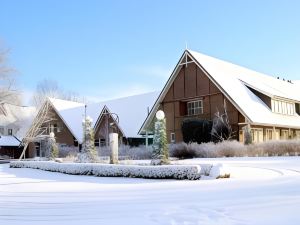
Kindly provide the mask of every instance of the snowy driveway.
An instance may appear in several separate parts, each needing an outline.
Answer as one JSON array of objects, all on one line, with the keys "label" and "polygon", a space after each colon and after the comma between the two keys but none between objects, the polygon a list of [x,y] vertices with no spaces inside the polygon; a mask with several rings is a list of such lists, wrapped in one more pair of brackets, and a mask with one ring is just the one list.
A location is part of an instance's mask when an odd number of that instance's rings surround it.
[{"label": "snowy driveway", "polygon": [[230,171],[232,179],[189,181],[132,179],[128,178],[105,178],[82,176],[75,176],[30,169],[10,169],[7,164],[0,164],[0,224],[6,225],[15,224],[36,225],[47,224],[55,225],[60,224],[84,225],[93,224],[114,225],[125,224],[132,225],[139,224],[146,225],[150,224],[195,225],[259,224],[264,225],[300,224],[300,157],[279,157],[275,158],[237,158],[189,160],[182,161],[182,163],[194,163],[221,162]]}]

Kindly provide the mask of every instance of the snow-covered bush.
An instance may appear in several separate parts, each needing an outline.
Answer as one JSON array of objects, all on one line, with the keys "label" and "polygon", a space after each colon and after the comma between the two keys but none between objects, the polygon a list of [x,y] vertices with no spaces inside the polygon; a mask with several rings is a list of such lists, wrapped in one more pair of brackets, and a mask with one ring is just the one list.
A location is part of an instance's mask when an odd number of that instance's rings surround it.
[{"label": "snow-covered bush", "polygon": [[97,154],[96,149],[94,143],[94,130],[92,126],[92,118],[88,117],[86,117],[82,124],[83,126],[83,132],[84,136],[83,138],[82,149],[80,153],[78,154],[77,161],[78,162],[82,163],[95,162],[97,161]]},{"label": "snow-covered bush", "polygon": [[79,148],[74,146],[71,146],[61,145],[57,147],[59,148],[59,157],[61,158],[65,158],[71,156],[77,156],[77,155],[79,152]]},{"label": "snow-covered bush", "polygon": [[271,141],[260,143],[245,145],[239,142],[235,141],[225,141],[217,143],[204,143],[200,144],[194,143],[187,144],[183,143],[174,144],[170,145],[170,156],[180,158],[203,158],[226,157],[232,157],[255,156],[292,156],[300,154],[300,140],[282,140],[278,141]]},{"label": "snow-covered bush", "polygon": [[[118,154],[119,156],[119,160],[126,159],[134,160],[138,160],[151,159],[152,153],[152,147],[147,147],[144,145],[139,146],[137,147],[133,147],[126,145],[120,145]],[[98,155],[103,157],[108,156],[108,158],[111,154],[111,151],[109,147],[97,147]]]},{"label": "snow-covered bush", "polygon": [[127,165],[104,164],[88,163],[63,163],[39,161],[14,161],[10,163],[10,168],[29,168],[38,169],[55,172],[59,172],[68,174],[79,175],[91,175],[103,177],[133,177],[140,178],[163,179],[187,179],[191,180],[200,179],[201,175],[201,166],[197,165],[173,165],[151,166]]}]

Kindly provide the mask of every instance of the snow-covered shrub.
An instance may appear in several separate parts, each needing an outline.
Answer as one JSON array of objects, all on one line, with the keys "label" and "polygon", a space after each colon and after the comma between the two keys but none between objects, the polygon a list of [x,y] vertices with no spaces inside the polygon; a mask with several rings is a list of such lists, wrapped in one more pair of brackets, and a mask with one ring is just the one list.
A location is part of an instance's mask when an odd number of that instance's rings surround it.
[{"label": "snow-covered shrub", "polygon": [[[152,153],[152,147],[147,147],[144,145],[139,146],[137,147],[133,147],[126,145],[120,145],[119,147],[119,151],[118,156],[119,154],[119,160],[126,159],[134,160],[138,160],[151,159]],[[109,147],[98,147],[97,149],[99,157],[100,156],[109,156],[111,155],[110,151],[111,151]]]},{"label": "snow-covered shrub", "polygon": [[218,142],[222,142],[226,140],[230,140],[234,137],[234,133],[231,127],[227,113],[226,108],[225,106],[224,108],[224,112],[222,115],[218,110],[215,114],[213,119],[213,123],[211,131],[211,140],[216,143]]},{"label": "snow-covered shrub", "polygon": [[291,156],[296,155],[298,154],[296,153],[300,153],[300,140],[274,140],[266,142],[249,145],[248,147],[248,151],[251,156],[257,155],[262,156],[286,156],[287,154]]},{"label": "snow-covered shrub", "polygon": [[[165,118],[163,119],[157,119],[157,121],[155,123],[154,133],[153,140],[153,144],[152,146],[153,150],[151,164],[154,165],[159,165],[168,164],[169,162],[169,153],[167,144],[166,129],[166,120]],[[156,112],[159,113],[160,111]]]},{"label": "snow-covered shrub", "polygon": [[94,130],[92,126],[92,118],[88,117],[86,117],[82,124],[83,126],[83,132],[84,136],[83,138],[82,149],[77,158],[77,162],[85,163],[92,162],[96,162],[97,160],[97,154],[96,149],[94,143]]},{"label": "snow-covered shrub", "polygon": [[61,158],[65,158],[71,156],[77,156],[77,155],[79,152],[79,148],[74,146],[59,145],[58,147],[59,149],[59,157]]},{"label": "snow-covered shrub", "polygon": [[215,153],[217,157],[239,157],[247,155],[247,150],[243,144],[239,142],[235,141],[225,141],[223,142],[217,143],[215,146]]},{"label": "snow-covered shrub", "polygon": [[170,145],[170,156],[180,158],[190,158],[194,157],[201,158],[227,157],[260,156],[294,156],[300,154],[300,140],[279,140],[275,141],[271,141],[260,143],[245,145],[239,142],[235,141],[225,141],[217,143],[201,143],[203,144],[191,143],[189,144],[181,143]]},{"label": "snow-covered shrub", "polygon": [[173,165],[151,166],[127,165],[104,164],[92,163],[59,163],[48,161],[50,162],[23,161],[14,161],[10,163],[10,168],[29,168],[38,169],[55,172],[59,172],[68,174],[79,175],[91,175],[103,177],[133,177],[140,178],[163,179],[187,179],[191,180],[200,179],[201,175],[201,167],[198,165]]}]

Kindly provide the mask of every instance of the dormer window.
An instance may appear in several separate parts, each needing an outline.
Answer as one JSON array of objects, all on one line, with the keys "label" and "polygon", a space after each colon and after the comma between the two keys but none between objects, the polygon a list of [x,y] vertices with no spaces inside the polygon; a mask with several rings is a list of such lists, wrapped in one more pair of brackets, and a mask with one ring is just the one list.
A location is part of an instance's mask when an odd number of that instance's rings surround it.
[{"label": "dormer window", "polygon": [[278,113],[280,114],[291,115],[295,115],[295,105],[294,103],[280,100],[276,100],[272,99],[271,102],[272,108],[272,112]]}]

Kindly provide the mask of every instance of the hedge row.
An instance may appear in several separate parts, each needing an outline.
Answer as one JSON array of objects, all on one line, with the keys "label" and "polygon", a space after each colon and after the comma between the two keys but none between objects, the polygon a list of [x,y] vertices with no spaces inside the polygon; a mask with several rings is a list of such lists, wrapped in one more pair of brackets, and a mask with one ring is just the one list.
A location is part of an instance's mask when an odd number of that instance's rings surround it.
[{"label": "hedge row", "polygon": [[47,171],[58,172],[67,174],[78,175],[90,175],[102,177],[132,177],[139,178],[162,179],[186,179],[193,180],[200,179],[201,173],[201,165],[174,165],[152,166],[128,165],[116,165],[89,163],[60,163],[49,161],[14,161],[10,163],[10,168],[26,168],[39,169]]}]

